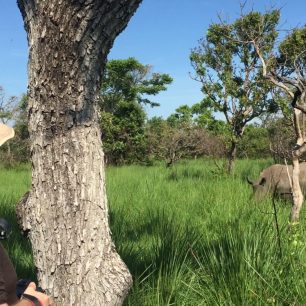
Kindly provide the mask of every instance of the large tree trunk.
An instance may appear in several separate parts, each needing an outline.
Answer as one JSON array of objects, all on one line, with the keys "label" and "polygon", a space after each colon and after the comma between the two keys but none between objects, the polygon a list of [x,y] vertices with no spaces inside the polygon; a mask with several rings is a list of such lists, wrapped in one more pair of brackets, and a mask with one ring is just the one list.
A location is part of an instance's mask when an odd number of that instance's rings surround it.
[{"label": "large tree trunk", "polygon": [[121,305],[131,285],[132,281],[129,271],[116,252],[112,243],[108,222],[108,213],[105,189],[104,163],[101,142],[101,134],[98,123],[97,95],[100,85],[106,57],[116,36],[121,32],[142,0],[65,0],[18,0],[28,34],[29,52],[29,129],[31,142],[32,170],[32,189],[25,205],[18,210],[22,212],[22,225],[24,230],[30,230],[30,238],[40,286],[54,297],[56,305],[92,306],[97,305]]}]

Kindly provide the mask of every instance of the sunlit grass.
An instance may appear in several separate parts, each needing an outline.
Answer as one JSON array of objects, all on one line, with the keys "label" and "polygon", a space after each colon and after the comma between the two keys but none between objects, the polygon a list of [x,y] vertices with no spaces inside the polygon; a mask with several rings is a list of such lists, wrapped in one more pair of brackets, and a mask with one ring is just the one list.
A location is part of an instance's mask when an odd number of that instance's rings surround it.
[{"label": "sunlit grass", "polygon": [[16,220],[15,211],[15,207],[17,203],[24,194],[30,187],[30,167],[27,165],[22,165],[16,168],[9,169],[0,166],[0,217],[3,217],[9,220],[12,227],[12,233],[7,241],[2,241],[9,254],[12,259],[20,277],[35,279],[35,276],[32,256],[29,242],[21,236]]},{"label": "sunlit grass", "polygon": [[[246,177],[256,178],[260,170],[272,162],[267,160],[253,161],[246,160],[238,161],[234,175],[229,177],[211,161],[207,160],[183,161],[169,170],[161,164],[153,167],[129,166],[107,168],[107,189],[110,212],[111,229],[117,249],[133,274],[134,284],[125,305],[150,305],[154,306],[175,305],[306,305],[306,235],[305,213],[302,213],[301,223],[293,229],[288,227],[290,204],[277,203],[281,242],[280,248],[274,221],[272,205],[269,199],[261,203],[254,203],[251,199],[251,188],[246,182]],[[18,273],[33,276],[34,271],[28,242],[20,236],[15,225],[14,206],[18,199],[31,186],[28,167],[17,170],[1,170],[0,179],[1,215],[10,218],[14,225],[14,234],[6,245],[17,266]]]}]

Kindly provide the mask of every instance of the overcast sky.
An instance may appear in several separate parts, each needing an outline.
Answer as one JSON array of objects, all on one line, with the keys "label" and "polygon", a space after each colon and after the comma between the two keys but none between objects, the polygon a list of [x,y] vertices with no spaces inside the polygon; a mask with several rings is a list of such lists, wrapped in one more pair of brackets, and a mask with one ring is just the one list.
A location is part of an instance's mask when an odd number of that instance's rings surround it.
[{"label": "overcast sky", "polygon": [[[192,70],[189,60],[189,55],[192,48],[197,46],[197,42],[205,34],[210,23],[217,20],[217,14],[220,13],[233,21],[239,14],[239,1],[233,0],[144,0],[142,4],[126,28],[116,40],[109,55],[109,59],[122,59],[130,57],[134,57],[144,64],[152,65],[154,72],[168,73],[173,77],[174,81],[167,91],[156,96],[154,100],[162,105],[153,109],[147,109],[150,118],[155,115],[165,117],[174,112],[177,107],[183,104],[191,105],[201,100],[202,96],[199,84],[190,78],[189,74]],[[0,55],[0,84],[5,90],[8,95],[20,95],[26,92],[27,86],[27,42],[22,20],[15,0],[0,0],[1,5],[0,16],[0,36],[1,40]],[[257,0],[252,2],[255,10],[263,11],[273,6],[282,7],[282,28],[287,29],[305,24],[306,0],[284,0],[275,1]]]}]

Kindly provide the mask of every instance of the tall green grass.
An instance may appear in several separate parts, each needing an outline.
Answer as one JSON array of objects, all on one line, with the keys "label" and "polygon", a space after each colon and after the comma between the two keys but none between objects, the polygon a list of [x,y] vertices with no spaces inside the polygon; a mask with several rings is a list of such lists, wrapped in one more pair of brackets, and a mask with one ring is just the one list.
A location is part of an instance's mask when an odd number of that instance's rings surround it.
[{"label": "tall green grass", "polygon": [[[305,213],[303,213],[300,224],[293,228],[288,227],[288,218],[291,206],[281,202],[277,204],[281,243],[280,250],[271,201],[268,199],[261,203],[254,203],[251,199],[251,189],[246,182],[246,177],[256,178],[260,170],[272,162],[266,160],[254,161],[238,160],[234,176],[228,176],[210,160],[183,161],[171,169],[167,169],[162,165],[147,167],[136,166],[114,167],[107,168],[107,190],[110,209],[110,222],[112,234],[118,251],[128,266],[134,278],[134,285],[125,304],[130,305],[270,305],[306,305],[306,230]],[[20,169],[10,172],[3,172],[0,177],[5,187],[0,186],[1,205],[0,209],[1,215],[6,215],[14,221],[13,211],[15,202],[30,185],[28,169]],[[18,230],[14,227],[14,235],[7,246],[16,263],[21,259],[23,263],[17,265],[18,273],[34,274],[28,243],[18,235]],[[17,188],[9,190],[11,184]],[[6,178],[10,175],[12,183]]]},{"label": "tall green grass", "polygon": [[22,165],[15,168],[8,168],[0,166],[0,217],[3,217],[9,220],[12,227],[12,233],[8,240],[2,242],[12,259],[20,277],[35,279],[35,271],[32,258],[31,249],[29,241],[25,239],[21,236],[19,228],[16,221],[15,208],[16,204],[26,191],[28,191],[30,187],[30,169],[29,165]]}]

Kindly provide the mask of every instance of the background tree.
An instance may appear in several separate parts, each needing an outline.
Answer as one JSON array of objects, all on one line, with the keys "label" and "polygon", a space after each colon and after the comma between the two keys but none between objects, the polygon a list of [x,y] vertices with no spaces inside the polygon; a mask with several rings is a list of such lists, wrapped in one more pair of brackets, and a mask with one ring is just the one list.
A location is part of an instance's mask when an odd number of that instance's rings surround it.
[{"label": "background tree", "polygon": [[170,115],[166,120],[159,117],[154,117],[148,121],[146,128],[149,155],[157,159],[165,160],[167,167],[171,166],[182,158],[195,158],[204,156],[217,157],[224,157],[224,143],[219,135],[213,133],[207,129],[208,123],[211,125],[214,120],[209,114],[202,114],[201,119],[199,121],[200,116],[194,115],[196,107],[194,106],[190,107],[186,105],[183,105],[177,108],[175,113]]},{"label": "background tree", "polygon": [[[6,97],[4,89],[0,85],[0,122],[4,124],[11,124],[11,126],[18,115],[19,110],[18,105],[19,101],[18,97],[14,96]],[[11,147],[11,142],[7,142],[0,150],[4,153],[3,160],[6,164],[10,164],[12,160]]]},{"label": "background tree", "polygon": [[28,37],[29,49],[29,84],[28,99],[29,129],[31,145],[32,173],[32,188],[28,197],[19,206],[19,216],[24,230],[29,231],[38,278],[41,287],[54,297],[56,305],[121,305],[131,285],[132,280],[127,268],[116,252],[109,232],[107,202],[105,189],[104,160],[98,116],[98,96],[107,55],[116,37],[125,27],[141,1],[135,0],[102,1],[98,0],[66,1],[18,0]]},{"label": "background tree", "polygon": [[258,124],[250,124],[246,126],[244,136],[239,143],[237,149],[237,156],[240,158],[249,158],[253,159],[262,158],[267,158],[271,157],[271,153],[269,144],[269,131],[265,127]]},{"label": "background tree", "polygon": [[277,118],[273,118],[266,122],[264,127],[268,133],[269,141],[269,147],[273,158],[275,163],[284,163],[284,161],[290,162],[292,159],[292,148],[294,147],[296,139],[295,134],[293,123],[291,119],[292,118],[281,117]]},{"label": "background tree", "polygon": [[10,120],[11,121],[12,121],[17,117],[18,113],[18,105],[19,101],[18,97],[14,96],[12,96],[8,98],[6,97],[4,89],[0,85],[0,119],[1,123],[6,124],[8,124]]},{"label": "background tree", "polygon": [[[294,222],[298,221],[300,212],[304,198],[299,183],[299,160],[306,151],[306,141],[305,134],[301,128],[306,112],[306,26],[292,30],[281,42],[277,47],[275,44],[274,52],[268,52],[265,44],[266,34],[263,30],[264,19],[256,11],[251,14],[256,17],[258,21],[258,26],[245,32],[244,40],[247,46],[254,46],[257,53],[261,61],[263,76],[267,78],[271,83],[284,91],[290,98],[290,102],[292,107],[296,137],[296,145],[292,153],[293,169],[292,186],[294,203],[291,214],[291,221]],[[274,32],[278,21],[279,12],[275,11],[269,14],[275,14],[275,21],[270,25]]]},{"label": "background tree", "polygon": [[[255,26],[258,21],[250,15],[238,19],[232,23],[221,22],[210,25],[206,37],[200,40],[198,47],[193,50],[190,57],[192,65],[196,74],[194,78],[202,84],[202,91],[205,96],[202,103],[204,107],[212,109],[213,111],[222,112],[231,130],[230,146],[228,152],[228,173],[232,172],[238,144],[243,135],[246,124],[266,111],[271,101],[270,91],[271,87],[262,76],[260,68],[258,69],[259,57],[256,53],[254,46],[244,44],[244,32]],[[267,50],[271,50],[275,39],[276,35],[269,27],[270,20],[275,16],[267,14],[265,17],[265,30],[268,34],[265,40],[265,45]]]},{"label": "background tree", "polygon": [[118,165],[126,163],[133,163],[143,161],[146,157],[145,121],[146,115],[142,107],[135,102],[120,101],[114,113],[102,111],[100,118],[102,133],[103,148],[105,152],[105,159],[108,164],[113,164]]},{"label": "background tree", "polygon": [[15,137],[11,141],[12,152],[11,152],[15,162],[29,162],[30,158],[29,132],[28,131],[28,118],[27,111],[28,99],[27,95],[23,95],[19,101],[18,110],[18,115],[15,119],[14,123]]},{"label": "background tree", "polygon": [[174,114],[172,114],[167,118],[167,122],[174,127],[178,127],[178,128],[183,126],[190,127],[193,125],[193,112],[192,107],[190,107],[187,105],[182,105],[176,109]]},{"label": "background tree", "polygon": [[134,58],[130,58],[122,60],[110,60],[106,66],[105,75],[100,94],[101,119],[102,139],[107,162],[117,164],[137,162],[146,160],[146,147],[145,126],[146,114],[143,105],[149,105],[153,107],[160,105],[148,98],[152,97],[167,89],[167,85],[171,83],[172,79],[168,74],[152,73],[151,66],[142,64]]},{"label": "background tree", "polygon": [[191,134],[191,126],[188,124],[178,124],[179,119],[173,114],[166,120],[159,117],[154,117],[148,121],[146,128],[146,133],[148,141],[148,154],[156,159],[165,161],[168,168],[183,157],[187,155],[191,151],[191,147],[194,143],[190,136]]},{"label": "background tree", "polygon": [[273,90],[273,99],[277,106],[279,110],[274,113],[263,113],[260,117],[261,122],[260,126],[266,130],[268,136],[269,142],[269,149],[275,163],[279,163],[290,162],[292,158],[292,149],[294,146],[296,140],[294,128],[294,122],[292,114],[292,108],[288,100],[288,96],[276,87]]},{"label": "background tree", "polygon": [[[18,105],[17,105],[15,114],[12,122],[15,133],[14,138],[10,141],[10,145],[9,150],[6,151],[5,159],[3,161],[4,164],[8,166],[12,166],[17,163],[23,162],[29,162],[30,158],[29,136],[28,129],[28,125],[27,110],[26,112],[28,98],[27,95],[23,95],[18,101]],[[5,151],[5,146],[3,148]]]}]

